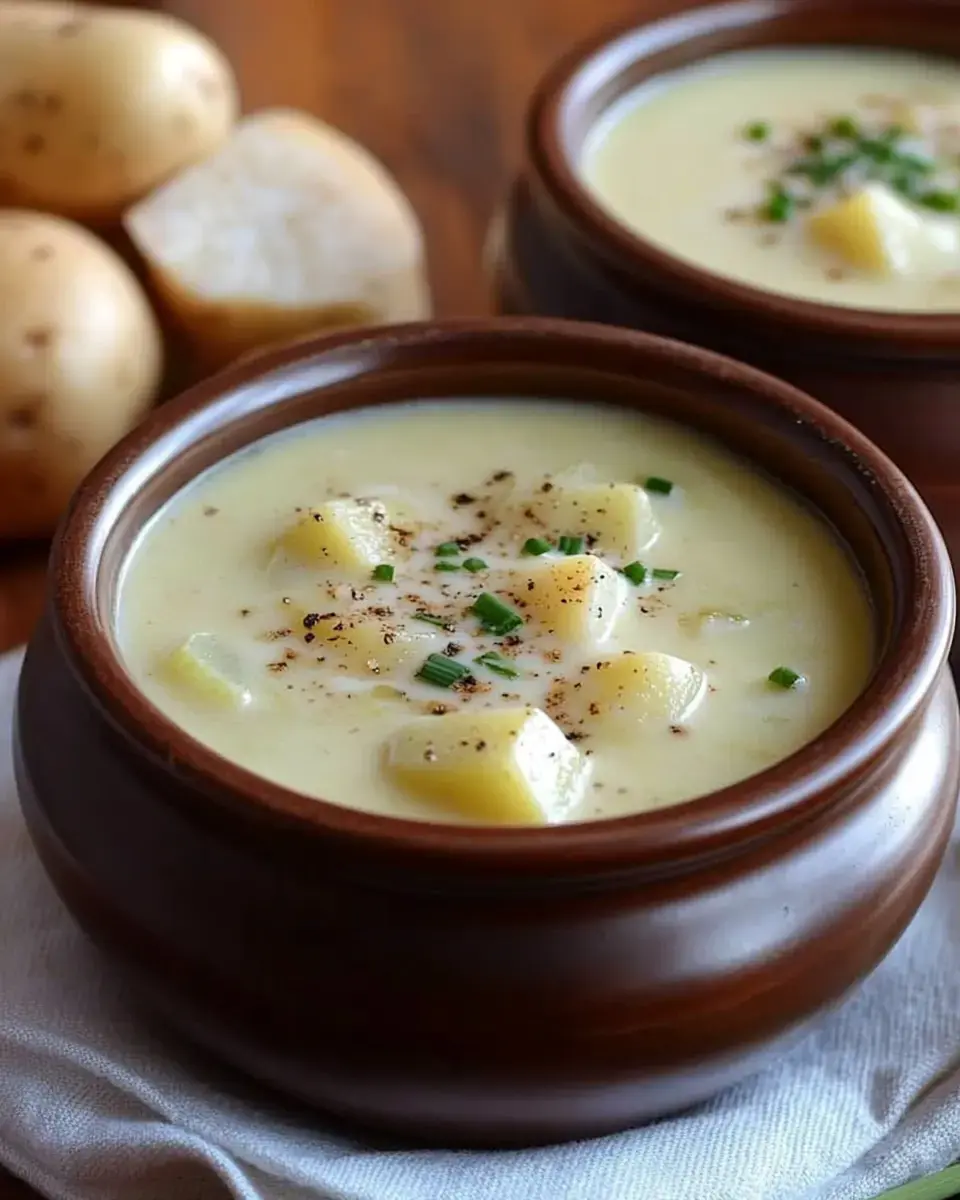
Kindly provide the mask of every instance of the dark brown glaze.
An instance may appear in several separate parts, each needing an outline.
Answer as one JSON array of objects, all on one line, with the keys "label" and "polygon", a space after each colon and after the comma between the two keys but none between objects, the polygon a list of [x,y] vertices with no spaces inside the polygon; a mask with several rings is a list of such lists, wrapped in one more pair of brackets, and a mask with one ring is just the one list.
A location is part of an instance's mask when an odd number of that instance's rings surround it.
[{"label": "dark brown glaze", "polygon": [[957,381],[960,370],[960,315],[885,314],[795,300],[725,279],[681,261],[634,234],[605,213],[580,184],[576,168],[585,137],[597,119],[616,98],[649,77],[728,51],[771,45],[838,44],[892,46],[960,57],[960,8],[951,0],[793,0],[716,4],[655,19],[676,6],[660,0],[643,26],[626,27],[575,51],[544,79],[528,113],[526,163],[511,193],[494,251],[497,300],[500,310],[598,321],[677,337],[729,354],[786,378],[839,411],[891,455],[918,486],[944,530],[954,558],[960,561],[960,421],[956,420]]},{"label": "dark brown glaze", "polygon": [[[99,465],[80,490],[54,548],[51,603],[27,653],[18,702],[15,759],[24,813],[46,869],[78,921],[176,1027],[251,1074],[340,1115],[437,1141],[506,1144],[580,1136],[617,1129],[696,1102],[760,1066],[877,964],[907,925],[931,883],[954,819],[960,762],[956,697],[945,664],[954,621],[954,587],[942,539],[914,491],[886,458],[842,419],[787,385],[703,350],[601,327],[531,320],[442,323],[347,335],[276,351],[224,373],[155,413]],[[665,414],[717,438],[804,495],[840,533],[863,572],[876,610],[877,666],[857,704],[809,747],[753,779],[679,807],[616,820],[544,829],[491,829],[408,822],[327,805],[259,779],[198,744],[149,705],[123,668],[112,635],[119,572],[134,537],[158,506],[197,472],[269,432],[318,415],[417,397],[550,395]]]}]

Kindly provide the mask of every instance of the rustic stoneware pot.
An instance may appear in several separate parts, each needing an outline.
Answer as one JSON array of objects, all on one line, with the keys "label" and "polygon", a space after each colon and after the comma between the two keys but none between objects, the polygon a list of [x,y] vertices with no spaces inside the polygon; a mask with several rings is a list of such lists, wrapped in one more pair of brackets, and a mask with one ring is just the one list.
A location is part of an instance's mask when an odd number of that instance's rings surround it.
[{"label": "rustic stoneware pot", "polygon": [[[24,812],[45,868],[76,919],[172,1024],[241,1069],[332,1112],[407,1134],[464,1144],[533,1142],[612,1131],[701,1100],[760,1066],[877,964],[904,930],[931,884],[953,823],[958,785],[958,702],[945,664],[954,621],[954,587],[942,539],[915,492],[891,463],[845,421],[784,383],[703,350],[601,327],[532,320],[426,324],[303,343],[237,366],[156,412],[99,465],[80,490],[54,547],[50,607],[27,652],[19,696],[14,756]],[[863,695],[827,732],[792,758],[740,784],[681,806],[621,819],[545,829],[490,829],[411,822],[358,812],[294,794],[231,765],[152,708],[123,667],[113,633],[118,580],[131,544],[158,507],[206,467],[269,433],[327,413],[419,397],[557,396],[579,403],[650,411],[714,436],[806,498],[845,539],[871,593],[876,621],[876,669]]]},{"label": "rustic stoneware pot", "polygon": [[676,14],[676,0],[656,0],[644,5],[645,23],[607,35],[572,52],[541,83],[527,115],[525,162],[490,243],[499,310],[599,321],[673,336],[726,353],[788,379],[845,415],[889,454],[918,486],[944,531],[955,561],[960,559],[960,315],[884,314],[790,299],[720,277],[682,261],[631,232],[606,213],[581,184],[578,166],[587,134],[616,99],[648,78],[730,51],[774,45],[840,45],[908,48],[960,57],[960,6],[953,0],[768,0],[713,4]]}]

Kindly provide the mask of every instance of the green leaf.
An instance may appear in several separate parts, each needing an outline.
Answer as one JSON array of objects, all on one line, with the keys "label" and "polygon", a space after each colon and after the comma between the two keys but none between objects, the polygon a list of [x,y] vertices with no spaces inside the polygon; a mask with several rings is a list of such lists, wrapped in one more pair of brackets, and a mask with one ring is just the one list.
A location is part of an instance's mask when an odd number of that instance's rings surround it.
[{"label": "green leaf", "polygon": [[938,1173],[883,1193],[875,1200],[950,1200],[960,1192],[960,1163]]}]

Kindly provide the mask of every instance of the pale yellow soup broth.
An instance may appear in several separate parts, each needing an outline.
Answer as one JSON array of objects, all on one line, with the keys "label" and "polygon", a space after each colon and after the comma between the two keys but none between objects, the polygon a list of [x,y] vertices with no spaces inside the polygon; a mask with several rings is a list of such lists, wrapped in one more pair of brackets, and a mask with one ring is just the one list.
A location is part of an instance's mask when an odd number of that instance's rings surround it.
[{"label": "pale yellow soup broth", "polygon": [[584,180],[597,199],[623,224],[674,255],[723,276],[800,299],[875,310],[934,312],[960,311],[960,63],[903,52],[851,48],[765,49],[731,54],[651,80],[617,102],[595,127],[580,160]]},{"label": "pale yellow soup broth", "polygon": [[[871,668],[873,628],[867,597],[851,561],[827,528],[789,494],[719,447],[669,423],[615,409],[560,402],[461,401],[404,405],[327,418],[267,440],[205,474],[157,515],[132,551],[120,588],[116,632],[127,667],[150,700],[174,721],[227,759],[299,792],[372,812],[439,821],[536,824],[608,818],[673,805],[754,774],[802,747],[838,717],[862,690]],[[482,594],[516,627],[493,633],[472,608]]]}]

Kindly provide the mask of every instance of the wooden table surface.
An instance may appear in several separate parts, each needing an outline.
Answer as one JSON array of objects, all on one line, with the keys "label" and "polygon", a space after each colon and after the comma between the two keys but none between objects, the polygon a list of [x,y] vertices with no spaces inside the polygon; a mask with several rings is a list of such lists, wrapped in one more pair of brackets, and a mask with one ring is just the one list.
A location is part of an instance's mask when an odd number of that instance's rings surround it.
[{"label": "wooden table surface", "polygon": [[[162,6],[195,24],[217,41],[236,65],[247,110],[277,104],[304,108],[337,125],[367,145],[393,171],[415,205],[426,230],[437,311],[444,315],[481,313],[489,309],[479,258],[486,225],[518,157],[523,107],[540,73],[578,39],[610,23],[642,14],[644,0],[173,0]],[[41,604],[44,585],[44,548],[0,550],[0,650],[18,644],[28,636]],[[0,1200],[19,1200],[36,1195],[0,1171]],[[166,1200],[166,1193],[145,1195],[143,1200]]]}]

